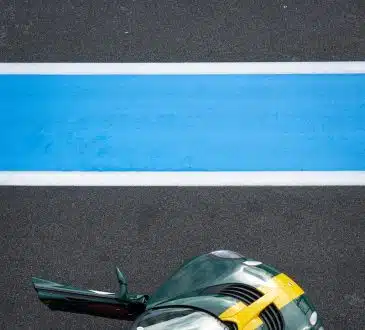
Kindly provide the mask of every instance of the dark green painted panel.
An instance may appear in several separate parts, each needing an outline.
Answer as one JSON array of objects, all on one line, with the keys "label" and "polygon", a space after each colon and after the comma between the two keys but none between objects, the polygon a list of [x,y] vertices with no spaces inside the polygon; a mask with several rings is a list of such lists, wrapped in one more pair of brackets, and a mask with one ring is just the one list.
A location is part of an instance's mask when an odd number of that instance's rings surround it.
[{"label": "dark green painted panel", "polygon": [[165,301],[182,297],[186,297],[198,290],[206,288],[215,285],[230,283],[243,283],[256,288],[263,285],[273,277],[274,273],[270,267],[267,269],[245,265],[246,258],[237,259],[221,258],[211,254],[205,254],[187,262],[170,277],[151,297],[148,303],[148,308],[152,307]]},{"label": "dark green painted panel", "polygon": [[285,326],[286,324],[285,330],[308,329],[318,329],[321,325],[321,321],[319,316],[318,320],[314,328],[310,323],[309,319],[312,312],[314,312],[314,306],[310,302],[306,295],[302,295],[302,296],[294,300],[282,308],[281,311],[285,320]]},{"label": "dark green painted panel", "polygon": [[238,300],[229,297],[216,295],[211,295],[209,296],[198,296],[173,300],[166,302],[161,305],[158,305],[158,307],[167,306],[177,306],[175,305],[183,306],[187,306],[194,307],[205,310],[217,316],[221,314],[226,310],[239,302]]},{"label": "dark green painted panel", "polygon": [[270,265],[265,264],[261,264],[257,266],[256,267],[261,269],[269,273],[273,276],[279,275],[281,272],[272,266]]}]

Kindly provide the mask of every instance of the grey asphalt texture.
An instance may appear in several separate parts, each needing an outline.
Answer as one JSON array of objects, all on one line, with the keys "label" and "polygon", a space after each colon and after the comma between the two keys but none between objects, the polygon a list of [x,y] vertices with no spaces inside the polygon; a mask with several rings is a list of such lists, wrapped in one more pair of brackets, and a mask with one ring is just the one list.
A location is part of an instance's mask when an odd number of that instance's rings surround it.
[{"label": "grey asphalt texture", "polygon": [[48,1],[38,0],[26,1],[2,0],[0,4],[0,61],[60,61],[87,62],[190,61],[292,61],[365,60],[365,2],[361,0],[274,0],[270,1],[244,0],[212,0],[208,1],[186,0],[167,0],[153,1],[131,0],[95,0],[91,1],[79,0]]},{"label": "grey asphalt texture", "polygon": [[[0,329],[128,329],[128,323],[71,314],[53,313],[39,303],[29,280],[33,275],[86,288],[115,291],[117,286],[114,268],[117,264],[128,275],[131,291],[151,293],[185,258],[218,249],[231,249],[273,265],[296,279],[306,290],[316,305],[327,329],[342,330],[365,330],[365,187],[189,188],[59,188],[0,187],[0,226],[1,234],[0,277]],[[25,1],[3,0],[0,5],[0,62],[123,62],[280,61],[312,61],[365,60],[365,2],[361,0],[274,0],[269,3],[261,1],[142,1],[138,0],[120,1]]]},{"label": "grey asphalt texture", "polygon": [[106,188],[78,187],[1,187],[0,192],[1,265],[0,272],[0,329],[128,329],[128,323],[50,311],[38,301],[30,280],[32,275],[85,288],[115,292],[118,287],[114,267],[118,266],[127,274],[132,292],[151,293],[187,258],[217,249],[230,249],[273,265],[291,276],[303,286],[317,307],[327,329],[364,329],[365,227],[365,187],[248,187],[226,188],[120,187]]}]

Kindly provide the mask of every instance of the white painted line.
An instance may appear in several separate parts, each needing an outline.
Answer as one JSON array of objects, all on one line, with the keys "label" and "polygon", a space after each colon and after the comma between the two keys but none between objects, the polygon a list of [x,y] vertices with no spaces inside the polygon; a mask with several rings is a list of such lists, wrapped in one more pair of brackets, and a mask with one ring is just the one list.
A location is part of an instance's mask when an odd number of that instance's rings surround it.
[{"label": "white painted line", "polygon": [[283,172],[279,171],[265,172],[12,172],[0,172],[0,185],[15,186],[344,186],[365,186],[365,171],[357,171],[319,172],[303,171]]},{"label": "white painted line", "polygon": [[365,73],[365,61],[349,61],[347,62],[269,62],[209,63],[0,63],[0,74],[39,74],[46,75],[53,74],[60,75],[81,74],[86,75],[91,74],[95,75],[102,74],[135,75],[147,75],[160,74],[164,75],[175,74],[183,75],[190,74],[290,74],[342,74]]}]

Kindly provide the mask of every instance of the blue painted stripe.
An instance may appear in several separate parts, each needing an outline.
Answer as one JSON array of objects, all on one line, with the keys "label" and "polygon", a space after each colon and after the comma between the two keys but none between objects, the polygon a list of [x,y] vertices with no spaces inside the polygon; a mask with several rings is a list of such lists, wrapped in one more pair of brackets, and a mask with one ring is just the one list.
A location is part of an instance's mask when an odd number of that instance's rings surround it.
[{"label": "blue painted stripe", "polygon": [[162,76],[90,75],[86,76],[36,75],[0,75],[0,170],[85,170],[145,170],[174,170],[178,171],[201,170],[227,171],[234,170],[283,170],[287,171],[302,170],[365,170],[365,75],[272,75]]}]

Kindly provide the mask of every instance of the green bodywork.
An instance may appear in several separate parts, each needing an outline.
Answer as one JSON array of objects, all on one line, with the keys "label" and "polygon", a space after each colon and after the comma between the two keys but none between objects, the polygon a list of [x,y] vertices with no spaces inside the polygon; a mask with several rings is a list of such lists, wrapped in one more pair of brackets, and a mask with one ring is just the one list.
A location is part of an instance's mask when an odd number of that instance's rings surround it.
[{"label": "green bodywork", "polygon": [[148,308],[154,307],[172,299],[195,296],[200,295],[201,290],[214,286],[229,283],[242,283],[257,288],[265,284],[274,276],[279,273],[271,268],[260,265],[254,267],[245,265],[244,262],[251,259],[242,258],[236,259],[221,258],[211,254],[205,254],[188,261],[159,288],[150,298],[148,302]]},{"label": "green bodywork", "polygon": [[[117,268],[117,274],[120,285],[120,293],[102,293],[91,290],[82,290],[39,279],[33,277],[33,283],[40,299],[52,309],[121,319],[122,320],[134,320],[145,311],[150,309],[181,306],[191,307],[206,311],[218,317],[229,308],[239,303],[238,299],[218,293],[213,289],[226,284],[243,284],[258,289],[280,273],[273,267],[259,263],[250,263],[251,259],[236,256],[236,254],[219,256],[219,254],[207,253],[186,262],[149,297],[145,295],[132,295],[128,293],[126,280],[121,272]],[[313,327],[309,322],[309,316],[316,310],[304,293],[280,309],[285,325],[283,330],[301,330],[320,329],[321,325],[320,319]],[[263,323],[258,329],[269,329]]]},{"label": "green bodywork", "polygon": [[118,293],[112,293],[93,290],[83,290],[69,286],[37,278],[32,279],[34,287],[38,294],[39,299],[52,310],[69,312],[124,320],[133,320],[145,311],[148,295],[134,295],[128,293],[126,278],[118,268],[116,269],[118,281],[120,285],[120,289]]}]

